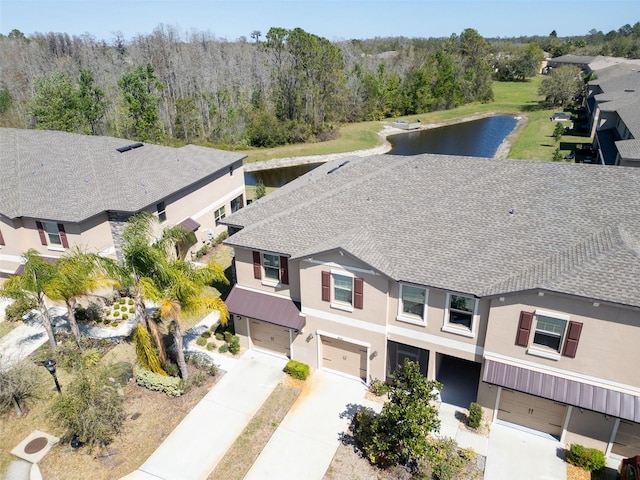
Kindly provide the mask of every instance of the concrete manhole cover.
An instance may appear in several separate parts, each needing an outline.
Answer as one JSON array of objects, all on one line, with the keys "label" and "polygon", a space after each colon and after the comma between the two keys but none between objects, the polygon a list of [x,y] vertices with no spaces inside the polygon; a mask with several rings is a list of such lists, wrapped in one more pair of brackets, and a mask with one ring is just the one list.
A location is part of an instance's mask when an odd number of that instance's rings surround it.
[{"label": "concrete manhole cover", "polygon": [[40,451],[48,445],[48,439],[44,437],[37,437],[32,440],[26,444],[24,448],[24,452],[28,454],[32,454],[36,453]]}]

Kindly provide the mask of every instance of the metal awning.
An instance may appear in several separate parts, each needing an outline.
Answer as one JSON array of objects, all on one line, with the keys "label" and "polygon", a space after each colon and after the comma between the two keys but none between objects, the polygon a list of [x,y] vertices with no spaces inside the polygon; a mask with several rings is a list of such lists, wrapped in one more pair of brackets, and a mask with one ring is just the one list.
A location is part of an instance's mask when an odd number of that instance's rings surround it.
[{"label": "metal awning", "polygon": [[301,314],[299,304],[287,298],[251,291],[235,285],[229,294],[225,302],[230,313],[263,321],[288,328],[291,328],[299,331],[306,325],[305,316]]},{"label": "metal awning", "polygon": [[553,400],[562,403],[606,414],[635,422],[640,422],[640,396],[604,387],[564,378],[549,374],[492,360],[485,359],[483,381],[495,385]]},{"label": "metal awning", "polygon": [[202,225],[190,217],[189,217],[179,223],[178,225],[191,232],[196,230]]}]

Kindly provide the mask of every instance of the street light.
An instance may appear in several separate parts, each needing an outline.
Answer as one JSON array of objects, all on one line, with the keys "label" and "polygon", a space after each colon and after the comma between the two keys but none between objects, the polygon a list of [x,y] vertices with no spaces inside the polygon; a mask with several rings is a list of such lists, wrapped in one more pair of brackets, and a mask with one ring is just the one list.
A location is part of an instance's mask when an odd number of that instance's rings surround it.
[{"label": "street light", "polygon": [[60,395],[61,393],[61,389],[56,374],[56,367],[55,369],[56,361],[53,359],[49,359],[43,362],[43,366],[50,372],[53,377],[55,384],[57,390]]}]

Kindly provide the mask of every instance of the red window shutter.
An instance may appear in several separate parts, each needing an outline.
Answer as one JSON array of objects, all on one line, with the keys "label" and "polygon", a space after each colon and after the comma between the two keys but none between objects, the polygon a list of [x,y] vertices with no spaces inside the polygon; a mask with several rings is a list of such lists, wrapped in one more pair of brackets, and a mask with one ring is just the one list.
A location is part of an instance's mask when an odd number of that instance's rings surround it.
[{"label": "red window shutter", "polygon": [[533,321],[534,314],[530,312],[521,311],[515,344],[519,346],[527,347],[528,345],[531,328]]},{"label": "red window shutter", "polygon": [[322,271],[322,300],[328,302],[331,300],[331,293],[330,288],[331,280],[330,271]]},{"label": "red window shutter", "polygon": [[289,284],[288,273],[288,261],[287,257],[281,255],[279,260],[280,266],[280,283],[283,284],[287,285]]},{"label": "red window shutter", "polygon": [[59,233],[62,245],[65,248],[69,248],[69,246],[65,229],[63,224],[60,223],[56,226],[58,226]]},{"label": "red window shutter", "polygon": [[4,246],[6,245],[1,231],[0,229],[0,246]]},{"label": "red window shutter", "polygon": [[36,224],[40,238],[41,244],[46,246],[47,245],[48,245],[47,241],[47,237],[45,231],[44,232],[44,227],[42,223],[36,220]]},{"label": "red window shutter", "polygon": [[363,278],[354,278],[354,308],[359,309],[363,309]]},{"label": "red window shutter", "polygon": [[261,279],[261,257],[260,252],[256,251],[253,251],[253,262],[254,278],[257,279]]},{"label": "red window shutter", "polygon": [[572,358],[575,358],[579,341],[580,336],[583,324],[579,322],[570,321],[564,346],[562,354],[564,356]]}]

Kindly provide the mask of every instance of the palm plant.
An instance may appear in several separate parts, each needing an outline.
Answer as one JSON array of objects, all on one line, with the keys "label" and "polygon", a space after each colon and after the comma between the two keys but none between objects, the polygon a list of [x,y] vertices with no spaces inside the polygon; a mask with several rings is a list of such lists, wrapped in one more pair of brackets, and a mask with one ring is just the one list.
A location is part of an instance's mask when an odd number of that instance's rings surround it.
[{"label": "palm plant", "polygon": [[46,294],[51,299],[64,301],[67,309],[69,325],[72,333],[78,346],[81,347],[81,336],[75,316],[74,305],[77,298],[103,287],[114,285],[113,273],[116,267],[113,261],[95,254],[87,253],[76,248],[63,256],[57,264],[52,279],[45,287]]},{"label": "palm plant", "polygon": [[49,347],[52,354],[55,354],[56,347],[56,343],[46,301],[46,291],[49,285],[55,276],[56,266],[44,260],[35,249],[30,249],[22,255],[26,261],[24,265],[24,273],[9,278],[0,288],[0,296],[16,299],[31,299],[35,301],[40,315],[41,320],[47,334]]}]

